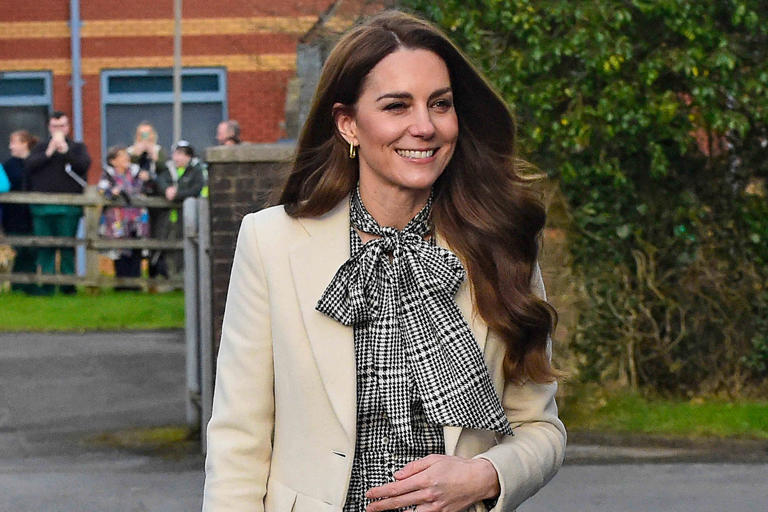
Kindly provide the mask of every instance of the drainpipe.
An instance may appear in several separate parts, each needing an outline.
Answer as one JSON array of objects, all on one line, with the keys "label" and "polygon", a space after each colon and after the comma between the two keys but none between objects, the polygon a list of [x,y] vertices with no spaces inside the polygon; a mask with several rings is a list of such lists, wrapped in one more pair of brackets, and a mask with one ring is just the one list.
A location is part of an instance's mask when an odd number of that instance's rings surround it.
[{"label": "drainpipe", "polygon": [[[79,0],[70,0],[70,23],[71,45],[71,76],[72,98],[72,109],[73,141],[83,141],[83,123],[82,88],[83,84],[82,73],[81,44],[81,32],[80,5]],[[85,246],[79,245],[76,250],[77,274],[81,276],[86,275],[85,260]],[[77,238],[83,238],[85,226],[82,218],[78,226]]]},{"label": "drainpipe", "polygon": [[182,0],[174,0],[174,31],[173,54],[173,137],[172,145],[182,138],[182,105],[181,101],[182,89]]},{"label": "drainpipe", "polygon": [[80,5],[79,0],[70,0],[70,21],[71,43],[71,69],[72,105],[72,118],[74,131],[73,135],[73,139],[77,141],[83,141],[83,120],[82,89],[83,85],[82,72],[81,45],[81,32]]}]

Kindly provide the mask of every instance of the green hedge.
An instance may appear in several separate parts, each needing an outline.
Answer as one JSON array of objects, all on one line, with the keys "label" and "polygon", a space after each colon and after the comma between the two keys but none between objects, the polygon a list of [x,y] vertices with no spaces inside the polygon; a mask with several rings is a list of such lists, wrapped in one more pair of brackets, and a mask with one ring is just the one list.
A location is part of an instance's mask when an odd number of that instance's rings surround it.
[{"label": "green hedge", "polygon": [[768,375],[768,210],[764,192],[768,164],[768,3],[756,0],[631,0],[625,1],[583,0],[408,0],[401,3],[441,25],[495,83],[514,110],[519,123],[520,147],[526,157],[558,181],[570,208],[569,248],[583,299],[570,346],[578,354],[579,374],[583,380],[616,380],[677,394],[766,392],[759,387]]}]

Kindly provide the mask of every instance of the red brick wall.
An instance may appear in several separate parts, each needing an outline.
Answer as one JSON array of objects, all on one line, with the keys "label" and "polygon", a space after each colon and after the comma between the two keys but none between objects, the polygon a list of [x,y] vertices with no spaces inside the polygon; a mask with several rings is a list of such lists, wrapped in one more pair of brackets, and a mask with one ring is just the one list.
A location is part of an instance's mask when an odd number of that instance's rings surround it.
[{"label": "red brick wall", "polygon": [[64,1],[41,1],[37,2],[14,2],[13,9],[3,9],[4,12],[3,21],[36,21],[65,20],[69,20],[69,3]]},{"label": "red brick wall", "polygon": [[41,59],[60,58],[69,59],[71,54],[70,40],[58,38],[52,39],[18,39],[4,40],[0,33],[0,59],[11,59],[15,58],[34,59]]},{"label": "red brick wall", "polygon": [[[262,34],[228,35],[224,34],[207,36],[187,36],[182,38],[182,50],[184,55],[215,55],[238,54],[291,53],[296,51],[296,37],[286,34]],[[83,39],[81,46],[83,57],[105,57],[154,56],[165,56],[172,55],[173,49],[173,38],[160,36],[145,36],[140,38],[112,38],[100,37]],[[69,47],[62,57],[69,57]]]},{"label": "red brick wall", "polygon": [[89,181],[94,183],[98,180],[101,173],[101,116],[100,93],[100,85],[98,76],[84,76],[85,83],[82,91],[83,99],[83,138],[87,145],[93,162],[89,172]]},{"label": "red brick wall", "polygon": [[[108,67],[119,68],[127,67],[120,59],[135,57],[170,58],[174,41],[170,34],[160,35],[147,34],[146,27],[157,27],[156,21],[173,19],[173,3],[154,0],[136,0],[126,3],[109,0],[81,0],[81,17],[83,21],[82,57],[86,74],[83,92],[83,136],[94,162],[89,174],[90,182],[97,180],[100,172],[101,123],[100,72],[105,68],[101,63],[105,58]],[[224,19],[218,24],[218,33],[210,35],[188,35],[183,38],[182,47],[185,58],[199,56],[255,56],[267,54],[295,55],[297,41],[301,33],[286,33],[278,29],[271,33],[227,33],[227,25],[231,22],[234,32],[244,23],[243,18],[271,16],[286,17],[316,17],[329,7],[331,0],[295,0],[290,2],[226,0],[184,0],[183,19],[208,18]],[[26,32],[10,38],[0,29],[0,71],[53,70],[53,108],[72,114],[72,95],[69,72],[70,42],[66,25],[69,19],[69,3],[64,1],[18,3],[12,11],[6,11],[1,23],[18,22],[53,22],[53,25],[32,26],[28,38]],[[284,136],[283,128],[286,87],[295,72],[284,58],[276,69],[258,70],[228,70],[227,81],[229,117],[241,122],[244,140],[259,142],[275,141]],[[135,26],[135,34],[127,37],[88,36],[86,32],[104,20],[126,20],[126,24]],[[100,59],[97,70],[87,64],[88,59]],[[136,19],[148,20],[147,24],[139,23]],[[215,65],[228,67],[227,61]],[[46,37],[45,31],[58,37]]]},{"label": "red brick wall", "polygon": [[241,122],[242,133],[244,140],[259,142],[275,141],[285,136],[281,127],[284,117],[284,111],[286,88],[287,83],[294,74],[293,72],[279,71],[254,73],[244,72],[229,73],[228,96],[230,117],[237,119]]},{"label": "red brick wall", "polygon": [[[188,17],[232,17],[255,16],[281,16],[318,15],[327,9],[331,4],[332,0],[294,0],[288,1],[274,0],[270,1],[260,0],[183,0],[183,16]],[[163,18],[173,16],[173,1],[141,0],[134,0],[124,3],[113,0],[81,0],[81,14],[83,19]],[[63,6],[64,17],[68,17],[68,4]],[[37,9],[38,12],[46,9]]]},{"label": "red brick wall", "polygon": [[70,84],[70,75],[54,75],[52,87],[53,103],[53,110],[59,110],[66,113],[70,113],[72,109],[72,90]]},{"label": "red brick wall", "polygon": [[[111,0],[80,0],[81,18],[85,20],[92,19],[132,19],[155,18],[172,18],[174,14],[173,8],[174,2],[170,0],[161,1],[153,0],[133,0],[126,2]],[[183,2],[185,8],[183,14],[188,15],[187,6],[195,2],[188,0]],[[228,3],[216,0],[211,3],[218,5]]]}]

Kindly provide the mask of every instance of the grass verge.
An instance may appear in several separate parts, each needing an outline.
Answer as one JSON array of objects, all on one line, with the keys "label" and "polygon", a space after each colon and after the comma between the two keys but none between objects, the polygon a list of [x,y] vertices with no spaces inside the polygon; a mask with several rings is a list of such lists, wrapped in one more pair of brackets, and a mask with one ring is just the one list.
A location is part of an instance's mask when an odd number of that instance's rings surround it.
[{"label": "grass verge", "polygon": [[66,331],[180,328],[184,326],[184,293],[180,291],[158,294],[150,294],[139,292],[124,292],[100,291],[92,294],[81,290],[75,295],[31,296],[15,293],[0,293],[0,331]]},{"label": "grass verge", "polygon": [[177,459],[186,454],[198,451],[199,433],[191,431],[188,427],[172,426],[165,427],[139,428],[110,432],[101,433],[90,438],[89,442],[95,445],[125,450],[148,455],[154,455]]},{"label": "grass verge", "polygon": [[586,386],[575,389],[569,389],[559,401],[561,408],[561,416],[569,429],[576,431],[597,431],[613,433],[655,435],[688,438],[705,438],[768,439],[768,401],[728,401],[720,399],[697,399],[691,400],[649,399],[635,393],[618,390],[606,391],[594,386]]}]

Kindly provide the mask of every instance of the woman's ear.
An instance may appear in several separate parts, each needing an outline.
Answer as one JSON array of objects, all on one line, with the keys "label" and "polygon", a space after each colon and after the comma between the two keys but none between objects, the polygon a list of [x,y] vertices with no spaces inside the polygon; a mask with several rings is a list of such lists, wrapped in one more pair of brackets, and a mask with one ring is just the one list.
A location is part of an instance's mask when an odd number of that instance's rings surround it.
[{"label": "woman's ear", "polygon": [[337,102],[333,106],[332,112],[335,124],[337,129],[347,143],[358,145],[356,134],[356,123],[349,106]]}]

